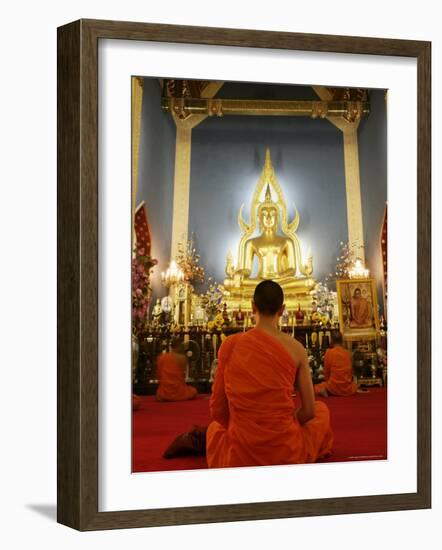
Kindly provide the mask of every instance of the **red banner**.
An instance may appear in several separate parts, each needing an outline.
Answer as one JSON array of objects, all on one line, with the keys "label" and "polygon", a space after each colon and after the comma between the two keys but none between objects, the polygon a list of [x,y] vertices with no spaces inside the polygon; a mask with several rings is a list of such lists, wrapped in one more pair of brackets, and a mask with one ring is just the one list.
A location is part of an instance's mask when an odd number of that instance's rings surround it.
[{"label": "red banner", "polygon": [[146,207],[143,201],[137,208],[135,213],[134,222],[134,226],[137,246],[145,249],[145,255],[150,256],[151,246],[151,241],[149,228],[147,220],[147,216]]}]

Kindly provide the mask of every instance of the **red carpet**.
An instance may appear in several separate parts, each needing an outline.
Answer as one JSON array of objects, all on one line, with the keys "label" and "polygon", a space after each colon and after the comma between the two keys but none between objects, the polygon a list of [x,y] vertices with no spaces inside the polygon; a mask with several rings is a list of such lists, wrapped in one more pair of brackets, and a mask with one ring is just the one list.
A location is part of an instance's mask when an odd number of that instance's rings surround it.
[{"label": "red carpet", "polygon": [[[171,459],[162,459],[162,453],[177,435],[191,429],[192,425],[207,425],[209,421],[209,409],[208,396],[198,396],[197,400],[178,403],[157,403],[153,396],[141,397],[141,408],[133,413],[133,472],[199,469],[207,467],[205,457],[191,457]],[[332,456],[323,462],[338,462],[356,460],[372,460],[387,459],[387,391],[383,388],[370,388],[368,393],[357,394],[349,397],[330,397],[324,400],[329,407],[334,434],[334,447]]]}]

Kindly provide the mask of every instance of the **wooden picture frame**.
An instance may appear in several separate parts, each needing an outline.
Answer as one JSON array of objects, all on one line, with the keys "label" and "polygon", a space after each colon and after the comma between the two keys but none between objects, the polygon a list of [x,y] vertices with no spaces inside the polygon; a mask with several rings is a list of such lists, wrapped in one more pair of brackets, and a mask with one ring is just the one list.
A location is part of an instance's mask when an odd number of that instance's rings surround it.
[{"label": "wooden picture frame", "polygon": [[[371,278],[369,279],[345,279],[337,280],[336,284],[339,314],[339,325],[345,341],[364,339],[375,339],[379,331],[379,318],[377,294],[375,280]],[[359,289],[361,291],[362,299],[368,300],[368,305],[370,321],[359,328],[352,320],[352,294]]]},{"label": "wooden picture frame", "polygon": [[[431,165],[430,88],[431,46],[430,42],[213,28],[91,20],[80,20],[58,28],[58,371],[58,522],[80,530],[91,530],[338,514],[426,508],[431,507],[431,404],[430,400],[431,290],[430,171]],[[411,57],[417,59],[418,83],[418,151],[417,238],[418,301],[417,350],[418,361],[417,394],[417,491],[412,493],[221,505],[106,512],[98,512],[98,170],[97,166],[98,144],[98,43],[100,39],[130,40],[340,53]]]}]

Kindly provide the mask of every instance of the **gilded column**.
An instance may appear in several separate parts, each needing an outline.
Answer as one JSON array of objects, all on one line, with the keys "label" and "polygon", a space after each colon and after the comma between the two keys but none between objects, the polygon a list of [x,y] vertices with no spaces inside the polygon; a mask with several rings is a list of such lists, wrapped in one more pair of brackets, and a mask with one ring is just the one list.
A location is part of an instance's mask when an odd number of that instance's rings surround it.
[{"label": "gilded column", "polygon": [[[343,136],[346,193],[348,236],[348,241],[350,249],[354,251],[355,255],[365,264],[365,256],[362,207],[360,184],[359,156],[358,151],[358,132],[359,120],[350,122],[343,118],[327,117],[328,120],[342,132]],[[326,87],[320,86],[312,86],[319,97],[324,101],[333,99],[333,95]]]},{"label": "gilded column", "polygon": [[350,247],[359,258],[365,263],[362,205],[361,199],[360,180],[358,145],[358,133],[357,135],[358,122],[347,123],[342,127],[344,144],[344,154],[346,189],[348,237]]},{"label": "gilded column", "polygon": [[[178,250],[178,244],[181,242],[186,242],[188,238],[188,229],[190,186],[191,153],[192,129],[205,119],[208,115],[197,115],[193,114],[182,120],[173,115],[176,126],[176,139],[175,162],[173,207],[172,233],[171,244],[171,259],[176,258]],[[201,97],[213,97],[222,86],[224,82],[210,82],[202,92]]]},{"label": "gilded column", "polygon": [[188,232],[189,199],[190,191],[190,172],[191,150],[191,138],[192,126],[182,123],[178,123],[176,127],[176,140],[175,163],[173,206],[172,235],[171,250],[171,258],[176,258],[179,242],[187,242]]}]

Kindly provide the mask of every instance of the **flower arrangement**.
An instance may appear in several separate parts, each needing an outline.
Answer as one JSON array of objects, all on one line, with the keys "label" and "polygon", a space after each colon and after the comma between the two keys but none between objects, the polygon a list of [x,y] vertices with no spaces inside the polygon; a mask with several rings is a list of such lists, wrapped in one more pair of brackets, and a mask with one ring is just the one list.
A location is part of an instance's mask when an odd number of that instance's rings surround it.
[{"label": "flower arrangement", "polygon": [[223,313],[218,313],[213,320],[209,321],[207,327],[209,331],[215,330],[220,330],[222,329],[225,322],[224,318],[222,314]]},{"label": "flower arrangement", "polygon": [[313,312],[311,316],[311,319],[314,324],[321,322],[322,316],[320,312],[316,311],[317,312]]},{"label": "flower arrangement", "polygon": [[218,313],[215,317],[214,322],[215,320],[215,324],[218,329],[221,329],[225,323],[225,321],[224,317],[222,313]]},{"label": "flower arrangement", "polygon": [[135,245],[134,254],[132,260],[132,327],[134,335],[138,336],[145,326],[147,321],[147,316],[151,293],[149,279],[152,267],[157,264],[157,260],[151,258],[143,246]]},{"label": "flower arrangement", "polygon": [[193,240],[192,238],[185,243],[179,243],[176,261],[177,264],[183,272],[185,281],[190,283],[201,284],[205,282],[205,269],[199,264],[200,260],[200,256],[196,251]]},{"label": "flower arrangement", "polygon": [[336,301],[336,292],[329,290],[327,284],[320,282],[316,287],[313,296],[314,299],[317,304],[318,312],[320,315],[316,320],[316,322],[322,322],[324,325],[331,321],[333,317],[334,305]]},{"label": "flower arrangement", "polygon": [[202,306],[205,310],[207,315],[211,317],[215,317],[220,314],[222,309],[221,305],[223,297],[223,294],[219,284],[210,277],[209,276],[208,281],[209,285],[205,293],[201,295],[201,302]]}]

